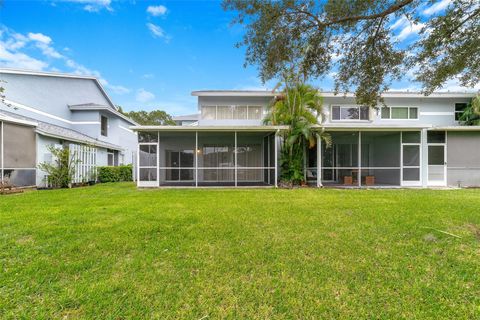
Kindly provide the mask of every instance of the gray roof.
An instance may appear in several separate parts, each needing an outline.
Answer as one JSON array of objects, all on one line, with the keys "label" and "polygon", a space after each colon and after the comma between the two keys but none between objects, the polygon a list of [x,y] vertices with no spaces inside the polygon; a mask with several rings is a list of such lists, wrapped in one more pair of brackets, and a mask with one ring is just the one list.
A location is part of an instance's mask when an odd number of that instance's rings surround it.
[{"label": "gray roof", "polygon": [[79,143],[85,144],[89,144],[100,147],[117,150],[123,150],[123,148],[117,145],[95,139],[89,136],[74,130],[55,125],[20,115],[6,111],[0,109],[0,116],[2,115],[7,117],[25,121],[30,121],[36,123],[36,132],[42,135],[66,140]]},{"label": "gray roof", "polygon": [[188,115],[176,116],[172,117],[172,120],[177,121],[189,121],[187,120],[195,121],[199,120],[199,114],[192,114]]}]

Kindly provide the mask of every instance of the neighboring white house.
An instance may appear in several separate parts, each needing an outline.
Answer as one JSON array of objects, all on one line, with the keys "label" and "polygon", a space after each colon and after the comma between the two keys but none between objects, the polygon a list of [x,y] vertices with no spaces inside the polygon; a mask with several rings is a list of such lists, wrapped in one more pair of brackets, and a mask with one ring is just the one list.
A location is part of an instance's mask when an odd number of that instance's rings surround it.
[{"label": "neighboring white house", "polygon": [[[322,127],[332,136],[332,146],[328,148],[319,141],[314,149],[306,149],[306,178],[309,183],[317,185],[346,186],[428,187],[433,186],[480,186],[480,127],[459,125],[458,118],[475,93],[436,92],[428,96],[415,92],[386,92],[384,98],[387,106],[376,109],[356,105],[354,95],[336,95],[330,92],[322,92],[327,118]],[[284,127],[263,125],[266,107],[277,94],[267,91],[196,91],[191,94],[198,97],[198,121],[184,126],[134,126],[130,128],[138,133],[138,186],[250,186],[277,185],[279,173],[278,157],[280,144],[278,134]]]},{"label": "neighboring white house", "polygon": [[98,80],[94,77],[65,74],[6,69],[0,69],[0,85],[5,89],[3,101],[0,101],[0,179],[9,179],[15,186],[43,186],[45,182],[45,173],[36,169],[39,163],[54,160],[47,148],[50,145],[70,147],[70,152],[81,160],[77,165],[75,182],[91,181],[92,169],[98,166],[129,164],[134,161],[137,147],[137,134],[128,128],[136,123],[118,111]]}]

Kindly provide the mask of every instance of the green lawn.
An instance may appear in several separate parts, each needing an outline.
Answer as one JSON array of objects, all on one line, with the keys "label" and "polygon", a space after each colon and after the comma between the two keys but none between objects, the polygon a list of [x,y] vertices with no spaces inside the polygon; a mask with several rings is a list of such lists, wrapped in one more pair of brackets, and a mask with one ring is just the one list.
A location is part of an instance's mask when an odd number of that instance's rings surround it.
[{"label": "green lawn", "polygon": [[0,196],[0,318],[44,319],[49,318],[150,319],[207,319],[230,318],[262,319],[367,318],[395,319],[400,318],[458,318],[471,319],[480,317],[480,190],[356,190],[310,189],[288,190],[258,189],[179,189],[137,190],[132,184],[107,184],[70,190],[36,191],[18,195]]}]

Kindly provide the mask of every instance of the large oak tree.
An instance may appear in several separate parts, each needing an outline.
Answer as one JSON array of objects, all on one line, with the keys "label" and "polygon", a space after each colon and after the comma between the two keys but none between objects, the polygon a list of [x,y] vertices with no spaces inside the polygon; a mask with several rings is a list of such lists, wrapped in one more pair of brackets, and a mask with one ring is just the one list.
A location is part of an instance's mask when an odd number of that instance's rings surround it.
[{"label": "large oak tree", "polygon": [[[361,1],[337,0],[316,1],[312,0],[224,0],[223,5],[226,10],[234,10],[238,14],[234,22],[246,25],[246,32],[240,45],[246,45],[246,64],[257,65],[262,81],[279,78],[286,69],[294,69],[307,79],[321,78],[335,70],[335,92],[355,91],[358,103],[375,107],[381,99],[381,93],[388,89],[392,81],[400,79],[407,73],[415,75],[413,79],[420,82],[426,95],[443,86],[447,80],[456,79],[464,86],[471,87],[480,82],[480,4],[478,0],[429,1],[407,0],[365,0]],[[419,29],[419,35],[406,46],[398,36],[398,30],[391,27],[397,22],[410,23],[413,28]]]}]

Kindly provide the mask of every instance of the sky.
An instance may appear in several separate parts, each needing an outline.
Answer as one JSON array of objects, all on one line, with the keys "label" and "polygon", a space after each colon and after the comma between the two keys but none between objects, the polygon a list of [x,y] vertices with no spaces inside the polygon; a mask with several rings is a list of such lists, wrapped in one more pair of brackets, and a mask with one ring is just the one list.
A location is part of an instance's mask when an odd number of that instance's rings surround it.
[{"label": "sky", "polygon": [[[244,67],[245,48],[238,48],[234,45],[241,40],[245,28],[230,23],[235,14],[222,10],[220,1],[133,1],[97,0],[56,0],[18,1],[5,0],[0,10],[0,67],[72,73],[97,76],[115,103],[127,110],[147,110],[162,109],[173,115],[191,114],[197,111],[196,98],[191,96],[191,91],[210,89],[242,89],[265,90],[274,86],[275,80],[263,85],[257,76],[258,72],[254,66]],[[406,44],[416,36],[422,25],[412,25],[408,21],[400,19],[393,22],[391,26],[399,40]],[[448,6],[451,0],[441,0],[436,4],[425,6],[422,12],[427,17],[442,11]],[[419,86],[405,80],[394,84],[392,88],[400,90],[416,90]],[[332,90],[332,73],[314,85],[324,90]],[[445,90],[459,90],[458,85],[454,81],[446,85]]]}]

